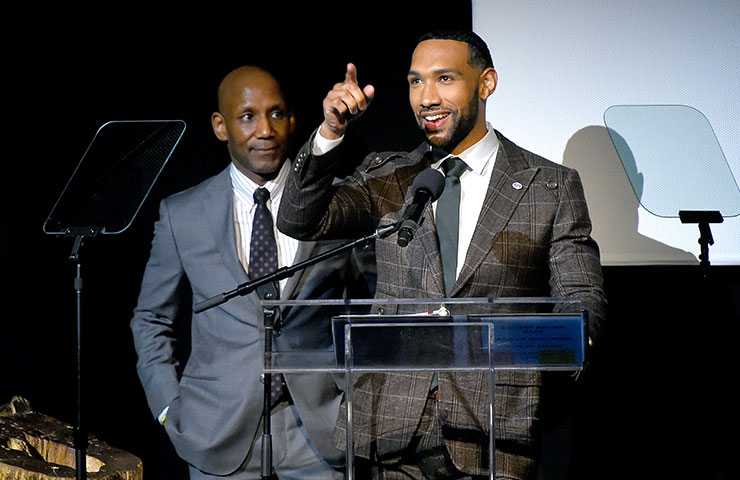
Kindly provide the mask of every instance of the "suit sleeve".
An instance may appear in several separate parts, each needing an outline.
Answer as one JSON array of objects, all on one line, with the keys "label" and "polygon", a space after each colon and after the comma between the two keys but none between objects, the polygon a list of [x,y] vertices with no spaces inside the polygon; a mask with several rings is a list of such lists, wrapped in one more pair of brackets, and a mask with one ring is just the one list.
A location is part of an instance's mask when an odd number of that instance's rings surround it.
[{"label": "suit sleeve", "polygon": [[183,297],[188,295],[188,283],[179,256],[171,225],[166,199],[160,205],[160,219],[155,223],[154,236],[150,256],[143,277],[140,294],[130,325],[138,358],[137,365],[137,372],[145,392],[149,406],[155,419],[178,395],[179,385],[177,371],[178,363],[175,357],[175,323],[181,315],[180,307]]},{"label": "suit sleeve", "polygon": [[287,235],[302,240],[337,239],[354,238],[371,233],[376,228],[379,221],[377,208],[373,206],[369,189],[359,174],[344,179],[339,186],[335,180],[335,172],[339,171],[344,149],[340,146],[321,156],[313,155],[311,151],[313,136],[299,151],[286,184],[277,221],[278,228]]},{"label": "suit sleeve", "polygon": [[576,170],[568,169],[565,174],[561,192],[561,196],[554,223],[549,255],[550,279],[550,289],[553,297],[579,297],[589,316],[589,337],[596,342],[606,313],[606,301],[603,286],[603,278],[598,246],[591,236],[591,224],[581,181]]}]

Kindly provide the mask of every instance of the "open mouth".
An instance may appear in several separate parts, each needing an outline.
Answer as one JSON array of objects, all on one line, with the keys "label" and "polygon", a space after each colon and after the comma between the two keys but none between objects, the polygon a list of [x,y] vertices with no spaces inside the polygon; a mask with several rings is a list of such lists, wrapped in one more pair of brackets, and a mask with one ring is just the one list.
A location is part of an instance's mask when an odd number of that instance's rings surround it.
[{"label": "open mouth", "polygon": [[440,113],[428,114],[423,114],[421,117],[423,121],[424,126],[429,130],[438,130],[442,127],[446,120],[450,116],[450,112],[438,112]]}]

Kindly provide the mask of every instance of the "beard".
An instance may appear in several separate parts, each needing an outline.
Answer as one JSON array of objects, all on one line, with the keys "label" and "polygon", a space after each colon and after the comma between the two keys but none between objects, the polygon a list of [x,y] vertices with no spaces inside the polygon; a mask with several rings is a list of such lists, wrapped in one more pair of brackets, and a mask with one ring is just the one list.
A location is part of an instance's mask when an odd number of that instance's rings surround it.
[{"label": "beard", "polygon": [[446,133],[440,137],[430,137],[430,133],[424,125],[421,112],[417,117],[417,121],[420,127],[424,132],[427,143],[434,147],[439,148],[447,152],[451,152],[470,132],[476,124],[479,111],[479,105],[477,96],[473,95],[466,107],[462,110],[451,112],[452,124]]}]

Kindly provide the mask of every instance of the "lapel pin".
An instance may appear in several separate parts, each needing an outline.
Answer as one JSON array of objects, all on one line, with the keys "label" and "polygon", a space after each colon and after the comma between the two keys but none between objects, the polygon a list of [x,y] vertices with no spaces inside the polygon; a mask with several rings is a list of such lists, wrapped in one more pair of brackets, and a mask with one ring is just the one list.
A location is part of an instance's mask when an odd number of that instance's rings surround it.
[{"label": "lapel pin", "polygon": [[523,185],[519,182],[514,182],[512,185],[513,188],[517,190],[519,190],[523,188]]}]

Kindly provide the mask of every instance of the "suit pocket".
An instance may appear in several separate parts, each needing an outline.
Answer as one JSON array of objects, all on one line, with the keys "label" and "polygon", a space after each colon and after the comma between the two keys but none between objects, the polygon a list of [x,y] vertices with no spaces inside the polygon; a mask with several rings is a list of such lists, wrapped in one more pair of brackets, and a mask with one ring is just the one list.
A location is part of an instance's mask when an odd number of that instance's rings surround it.
[{"label": "suit pocket", "polygon": [[187,383],[191,382],[206,381],[216,381],[221,378],[217,376],[199,375],[198,376],[186,374],[183,373],[181,378],[180,383],[187,382]]},{"label": "suit pocket", "polygon": [[218,423],[219,412],[224,408],[225,399],[222,391],[223,387],[219,377],[195,377],[183,375],[180,382],[180,394],[178,400],[179,408],[176,412],[180,431],[188,437],[206,435],[200,438],[210,438],[211,431]]}]

